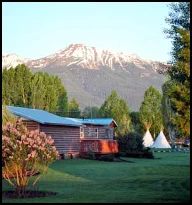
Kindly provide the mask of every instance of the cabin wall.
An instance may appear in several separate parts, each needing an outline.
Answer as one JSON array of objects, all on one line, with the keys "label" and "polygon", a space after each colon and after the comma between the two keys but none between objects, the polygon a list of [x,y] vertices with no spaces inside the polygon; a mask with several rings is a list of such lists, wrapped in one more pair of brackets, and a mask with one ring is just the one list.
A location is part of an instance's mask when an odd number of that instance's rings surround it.
[{"label": "cabin wall", "polygon": [[41,132],[45,132],[46,135],[51,136],[54,141],[53,145],[56,146],[57,150],[59,153],[60,154],[64,154],[73,153],[78,154],[80,150],[80,128],[78,127],[74,127],[55,125],[48,125],[40,124],[40,130]]},{"label": "cabin wall", "polygon": [[35,130],[39,130],[39,126],[40,128],[39,123],[37,123],[37,122],[25,119],[22,120],[22,121],[25,126],[26,126],[29,131]]},{"label": "cabin wall", "polygon": [[[86,127],[84,127],[84,137],[80,138],[82,139],[106,139],[110,140],[113,139],[114,129],[114,128],[109,125],[104,126],[94,125],[86,125]],[[98,138],[97,137],[95,133],[95,129],[98,128]]]}]

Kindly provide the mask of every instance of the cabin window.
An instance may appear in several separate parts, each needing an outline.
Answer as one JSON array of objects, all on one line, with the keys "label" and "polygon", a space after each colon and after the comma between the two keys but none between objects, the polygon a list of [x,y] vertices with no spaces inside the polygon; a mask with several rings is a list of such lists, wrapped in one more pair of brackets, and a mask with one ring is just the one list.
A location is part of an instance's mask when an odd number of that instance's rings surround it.
[{"label": "cabin window", "polygon": [[91,128],[88,128],[88,136],[91,136]]},{"label": "cabin window", "polygon": [[80,127],[80,138],[84,138],[84,127]]},{"label": "cabin window", "polygon": [[95,128],[95,137],[98,138],[98,128]]},{"label": "cabin window", "polygon": [[111,130],[108,128],[106,129],[105,130],[105,136],[108,138],[110,138],[111,134]]}]

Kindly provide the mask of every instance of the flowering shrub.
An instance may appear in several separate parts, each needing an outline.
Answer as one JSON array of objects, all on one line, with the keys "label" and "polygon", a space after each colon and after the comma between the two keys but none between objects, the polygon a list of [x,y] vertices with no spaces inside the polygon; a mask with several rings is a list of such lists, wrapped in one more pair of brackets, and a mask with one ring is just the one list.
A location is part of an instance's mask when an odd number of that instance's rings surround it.
[{"label": "flowering shrub", "polygon": [[27,186],[35,173],[41,173],[33,177],[34,181],[33,182],[33,187],[36,183],[45,172],[50,164],[58,158],[58,153],[53,145],[54,140],[50,136],[46,136],[46,134],[37,130],[35,131],[28,131],[26,127],[23,124],[21,120],[18,120],[16,124],[13,124],[9,122],[2,126],[2,159],[4,163],[4,167],[2,167],[2,175],[4,179],[8,181],[10,185],[14,186],[17,193],[22,196],[24,195]]}]

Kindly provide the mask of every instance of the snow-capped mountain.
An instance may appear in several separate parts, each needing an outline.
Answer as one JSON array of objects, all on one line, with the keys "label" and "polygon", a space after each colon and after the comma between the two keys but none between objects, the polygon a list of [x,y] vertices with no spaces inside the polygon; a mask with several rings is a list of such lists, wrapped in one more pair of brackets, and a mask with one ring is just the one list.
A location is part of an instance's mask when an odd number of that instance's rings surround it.
[{"label": "snow-capped mountain", "polygon": [[65,48],[53,54],[43,58],[34,60],[26,59],[21,58],[15,54],[10,54],[2,55],[3,64],[2,65],[3,69],[5,67],[9,68],[11,66],[15,66],[18,64],[23,63],[27,64],[30,68],[43,68],[51,64],[54,64],[58,66],[67,66],[65,67],[74,66],[79,66],[83,68],[94,69],[99,69],[102,67],[109,67],[111,70],[115,70],[117,66],[127,71],[126,67],[130,64],[134,64],[137,67],[141,69],[145,69],[147,65],[150,65],[153,70],[156,71],[160,68],[159,63],[161,62],[142,59],[135,54],[127,54],[120,52],[113,52],[106,50],[99,49],[94,47],[87,46],[83,44],[71,44]]},{"label": "snow-capped mountain", "polygon": [[161,87],[166,78],[163,74],[167,68],[167,64],[161,62],[143,59],[134,54],[127,54],[120,52],[113,52],[92,47],[81,44],[71,44],[65,48],[51,55],[38,59],[24,59],[14,54],[2,54],[2,69],[4,68],[15,67],[16,65],[24,63],[30,68],[32,72],[37,72],[39,71],[46,72],[52,75],[56,75],[60,77],[68,93],[69,99],[74,97],[78,102],[82,110],[85,106],[100,106],[111,92],[112,90],[116,90],[119,96],[120,97],[126,100],[131,110],[138,110],[143,99],[144,93],[150,86],[153,86],[161,92]]},{"label": "snow-capped mountain", "polygon": [[6,68],[9,69],[11,67],[15,67],[19,64],[23,64],[23,63],[25,64],[29,61],[31,60],[29,59],[22,58],[15,54],[8,54],[3,52],[2,55],[2,68]]}]

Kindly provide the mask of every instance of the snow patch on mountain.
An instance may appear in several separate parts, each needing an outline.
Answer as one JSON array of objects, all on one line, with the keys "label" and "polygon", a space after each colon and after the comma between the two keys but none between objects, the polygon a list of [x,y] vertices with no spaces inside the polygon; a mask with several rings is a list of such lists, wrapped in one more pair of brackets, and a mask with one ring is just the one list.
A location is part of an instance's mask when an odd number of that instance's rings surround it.
[{"label": "snow patch on mountain", "polygon": [[15,54],[9,54],[2,52],[2,68],[5,68],[9,69],[11,67],[15,67],[19,64],[24,64],[22,63],[26,64],[29,61],[31,60],[26,58],[21,58],[21,57]]},{"label": "snow patch on mountain", "polygon": [[107,50],[103,50],[95,47],[87,46],[83,44],[71,44],[65,48],[60,50],[53,54],[40,59],[32,60],[20,58],[17,54],[8,54],[2,53],[3,68],[5,67],[10,68],[8,67],[14,66],[13,67],[21,63],[26,63],[27,66],[31,68],[43,68],[51,64],[59,66],[64,66],[68,67],[75,66],[79,66],[83,68],[94,69],[100,69],[101,66],[108,67],[114,71],[117,66],[121,67],[123,70],[127,71],[126,68],[129,64],[133,64],[137,67],[144,70],[146,69],[146,65],[152,67],[152,70],[156,72],[159,68],[159,64],[160,62],[142,59],[135,54],[124,53],[120,52],[112,52]]}]

